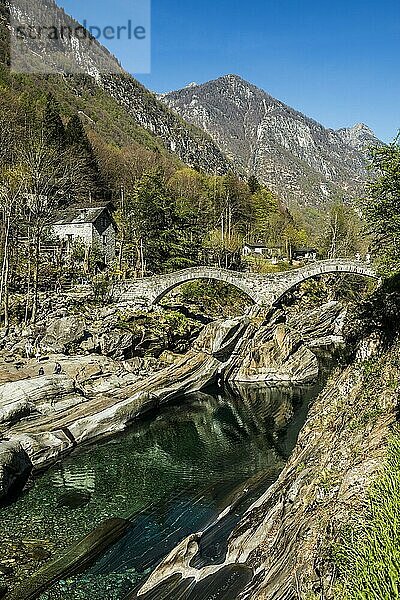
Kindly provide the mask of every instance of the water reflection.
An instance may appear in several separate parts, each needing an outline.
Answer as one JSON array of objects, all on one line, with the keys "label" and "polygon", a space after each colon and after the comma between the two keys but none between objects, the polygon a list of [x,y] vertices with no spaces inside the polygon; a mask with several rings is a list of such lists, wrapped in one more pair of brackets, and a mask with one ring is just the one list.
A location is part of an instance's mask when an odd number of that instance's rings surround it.
[{"label": "water reflection", "polygon": [[[222,391],[210,390],[208,394],[199,393],[163,410],[160,414],[134,426],[127,434],[102,445],[78,452],[43,475],[29,492],[4,513],[4,527],[12,527],[17,538],[28,536],[49,538],[60,551],[82,537],[105,519],[112,517],[130,518],[132,525],[126,535],[85,573],[57,584],[52,590],[41,596],[42,600],[71,599],[95,599],[120,600],[176,545],[191,532],[206,530],[195,566],[222,561],[230,531],[253,499],[275,481],[292,449],[305,416],[308,403],[320,389],[319,385],[305,388],[253,386],[241,386]],[[228,517],[215,528],[217,516],[231,503],[234,507]],[[249,488],[252,492],[243,498],[243,488]]]}]

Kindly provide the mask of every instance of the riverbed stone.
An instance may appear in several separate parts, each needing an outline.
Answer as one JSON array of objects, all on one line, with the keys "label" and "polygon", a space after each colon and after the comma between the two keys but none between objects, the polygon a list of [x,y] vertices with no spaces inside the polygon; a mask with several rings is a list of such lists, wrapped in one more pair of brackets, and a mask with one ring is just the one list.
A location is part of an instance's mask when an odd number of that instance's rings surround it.
[{"label": "riverbed stone", "polygon": [[80,402],[80,398],[76,393],[75,384],[73,380],[66,376],[60,375],[56,376],[42,376],[6,383],[0,386],[0,423],[7,424],[11,424],[31,414],[36,411],[43,414],[54,411],[56,408],[61,409],[73,406]]},{"label": "riverbed stone", "polygon": [[0,499],[5,498],[14,487],[25,482],[31,470],[32,465],[28,455],[23,448],[20,442],[13,440],[0,442]]},{"label": "riverbed stone", "polygon": [[17,433],[13,436],[12,441],[20,445],[28,456],[32,465],[36,468],[42,468],[50,464],[73,449],[76,444],[71,434],[62,430],[57,430],[53,431],[44,431],[36,433]]},{"label": "riverbed stone", "polygon": [[85,329],[85,320],[81,317],[72,315],[54,319],[47,327],[44,337],[41,343],[49,348],[54,352],[58,352],[62,353],[67,352],[84,340],[86,336]]}]

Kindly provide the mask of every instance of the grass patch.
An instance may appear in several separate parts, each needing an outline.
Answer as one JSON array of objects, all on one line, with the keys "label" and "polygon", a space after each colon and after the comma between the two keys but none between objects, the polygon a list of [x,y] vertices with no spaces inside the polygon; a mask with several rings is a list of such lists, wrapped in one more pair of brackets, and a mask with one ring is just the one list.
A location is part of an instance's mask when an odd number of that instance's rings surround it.
[{"label": "grass patch", "polygon": [[391,438],[388,450],[388,456],[382,474],[372,486],[369,496],[367,513],[365,517],[357,519],[347,531],[343,533],[339,546],[335,550],[335,558],[341,575],[336,589],[335,600],[394,600],[400,598],[400,433],[397,429]]}]

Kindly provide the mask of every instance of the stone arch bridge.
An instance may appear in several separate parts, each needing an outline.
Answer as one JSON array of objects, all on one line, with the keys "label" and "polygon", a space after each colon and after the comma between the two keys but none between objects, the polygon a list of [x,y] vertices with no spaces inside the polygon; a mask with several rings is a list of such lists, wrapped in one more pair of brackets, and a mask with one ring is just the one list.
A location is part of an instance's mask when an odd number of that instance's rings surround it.
[{"label": "stone arch bridge", "polygon": [[152,305],[156,304],[173,289],[185,283],[200,279],[215,280],[232,285],[243,292],[252,299],[255,304],[267,306],[271,306],[276,303],[290,290],[305,280],[324,274],[335,274],[344,273],[364,277],[378,279],[378,276],[371,266],[364,263],[345,259],[317,261],[301,268],[266,275],[250,273],[245,273],[212,267],[195,267],[163,275],[159,275],[141,279],[124,281],[116,285],[114,291],[114,299],[117,301],[148,304]]}]

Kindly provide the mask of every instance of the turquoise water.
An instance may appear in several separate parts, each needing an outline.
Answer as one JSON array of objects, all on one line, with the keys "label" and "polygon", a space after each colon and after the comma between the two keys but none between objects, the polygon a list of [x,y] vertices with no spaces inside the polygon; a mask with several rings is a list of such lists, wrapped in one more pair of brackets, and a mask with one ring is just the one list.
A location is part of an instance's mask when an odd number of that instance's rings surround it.
[{"label": "turquoise water", "polygon": [[[78,451],[37,478],[33,487],[10,506],[2,509],[3,527],[14,531],[16,540],[32,539],[43,540],[53,556],[57,556],[90,532],[104,520],[113,517],[128,518],[132,524],[124,537],[107,551],[89,570],[59,583],[50,591],[41,596],[42,600],[120,600],[140,582],[173,547],[189,534],[209,527],[210,534],[205,536],[196,566],[223,561],[228,535],[252,501],[276,480],[292,449],[305,418],[308,405],[322,387],[319,383],[314,386],[299,388],[288,387],[270,388],[265,386],[243,387],[232,390],[211,390],[206,394],[196,394],[164,409],[161,413],[135,425],[124,435],[97,446]],[[212,527],[218,515],[238,498],[233,510],[217,529]],[[249,491],[245,496],[241,493],[245,487]]]}]

